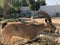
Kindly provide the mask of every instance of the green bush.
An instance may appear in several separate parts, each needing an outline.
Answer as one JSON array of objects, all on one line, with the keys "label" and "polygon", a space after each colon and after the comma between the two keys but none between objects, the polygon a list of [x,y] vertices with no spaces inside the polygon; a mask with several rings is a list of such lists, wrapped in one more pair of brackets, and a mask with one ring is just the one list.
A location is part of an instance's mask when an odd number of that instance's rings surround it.
[{"label": "green bush", "polygon": [[0,18],[0,21],[2,21],[2,18]]},{"label": "green bush", "polygon": [[56,16],[59,17],[60,17],[60,13],[56,13]]},{"label": "green bush", "polygon": [[4,17],[3,16],[3,8],[0,7],[0,18]]}]

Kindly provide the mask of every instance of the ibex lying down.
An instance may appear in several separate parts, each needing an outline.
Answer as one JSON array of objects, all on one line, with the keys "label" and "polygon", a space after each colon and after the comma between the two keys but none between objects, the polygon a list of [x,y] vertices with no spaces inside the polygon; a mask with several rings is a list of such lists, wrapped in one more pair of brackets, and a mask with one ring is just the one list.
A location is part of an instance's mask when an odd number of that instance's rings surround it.
[{"label": "ibex lying down", "polygon": [[[48,21],[47,19],[45,19],[45,23],[39,25],[35,25],[35,24],[25,24],[21,22],[8,22],[7,24],[6,23],[4,24],[5,26],[2,28],[2,37],[3,37],[3,42],[4,44],[7,44],[9,41],[11,41],[10,44],[13,45],[13,43],[12,40],[11,40],[13,36],[18,36],[20,39],[22,38],[23,39],[25,40],[26,39],[28,41],[34,39],[37,35],[39,35],[40,32],[46,30],[47,29],[55,30],[56,28],[53,24]],[[5,24],[6,24],[6,25]]]}]

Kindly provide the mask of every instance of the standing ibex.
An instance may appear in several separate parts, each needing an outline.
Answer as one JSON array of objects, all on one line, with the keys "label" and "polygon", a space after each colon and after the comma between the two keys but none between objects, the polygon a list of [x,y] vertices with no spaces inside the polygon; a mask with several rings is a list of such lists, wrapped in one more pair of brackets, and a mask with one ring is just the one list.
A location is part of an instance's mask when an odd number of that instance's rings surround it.
[{"label": "standing ibex", "polygon": [[[3,39],[3,43],[6,44],[9,42],[13,36],[17,36],[20,37],[21,40],[21,38],[25,40],[26,39],[28,41],[33,39],[38,35],[39,35],[40,32],[46,30],[46,29],[50,29],[55,30],[56,29],[54,25],[51,23],[47,22],[47,19],[45,19],[45,23],[43,24],[38,25],[32,24],[27,25],[29,24],[25,24],[21,22],[11,22],[7,23],[5,27],[3,27],[2,34]],[[12,41],[10,42],[11,44],[12,45],[13,45]]]}]

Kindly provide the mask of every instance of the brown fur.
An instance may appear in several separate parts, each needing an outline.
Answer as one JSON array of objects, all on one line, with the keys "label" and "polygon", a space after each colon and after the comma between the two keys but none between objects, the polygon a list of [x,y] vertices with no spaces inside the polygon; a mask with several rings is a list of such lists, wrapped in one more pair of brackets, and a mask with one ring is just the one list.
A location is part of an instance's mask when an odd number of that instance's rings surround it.
[{"label": "brown fur", "polygon": [[51,23],[47,23],[47,21],[45,25],[45,23],[38,25],[30,23],[31,24],[27,23],[17,22],[8,22],[7,24],[2,30],[3,43],[6,44],[10,41],[11,45],[13,45],[13,40],[11,40],[13,36],[18,37],[21,39],[23,39],[27,41],[34,39],[37,35],[39,35],[40,32],[46,30],[46,29],[50,29],[55,30],[56,29],[54,25]]},{"label": "brown fur", "polygon": [[36,14],[40,14],[44,16],[45,16],[46,19],[51,23],[52,23],[51,20],[51,18],[47,12],[39,10],[39,11],[36,12]]}]

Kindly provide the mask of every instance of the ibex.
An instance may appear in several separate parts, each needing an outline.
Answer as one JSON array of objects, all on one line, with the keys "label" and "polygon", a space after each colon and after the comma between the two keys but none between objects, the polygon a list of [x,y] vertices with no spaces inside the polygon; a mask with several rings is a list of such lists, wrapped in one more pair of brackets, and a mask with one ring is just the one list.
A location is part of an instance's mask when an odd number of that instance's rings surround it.
[{"label": "ibex", "polygon": [[[52,24],[51,19],[49,16],[45,18],[45,23],[42,23],[38,25],[38,24],[29,23],[31,24],[27,23],[19,22],[13,22],[3,23],[2,26],[2,39],[3,37],[2,43],[4,44],[8,44],[6,43],[10,42],[10,45],[14,45],[14,43],[12,42],[14,42],[12,38],[12,37],[16,36],[14,37],[19,37],[19,39],[23,39],[27,41],[26,42],[31,40],[35,38],[36,36],[40,34],[41,31],[45,31],[47,29],[51,30],[49,29],[54,30],[56,30],[56,27]],[[49,17],[49,18],[48,19],[48,17]],[[12,40],[11,41],[11,39],[12,39]]]}]

